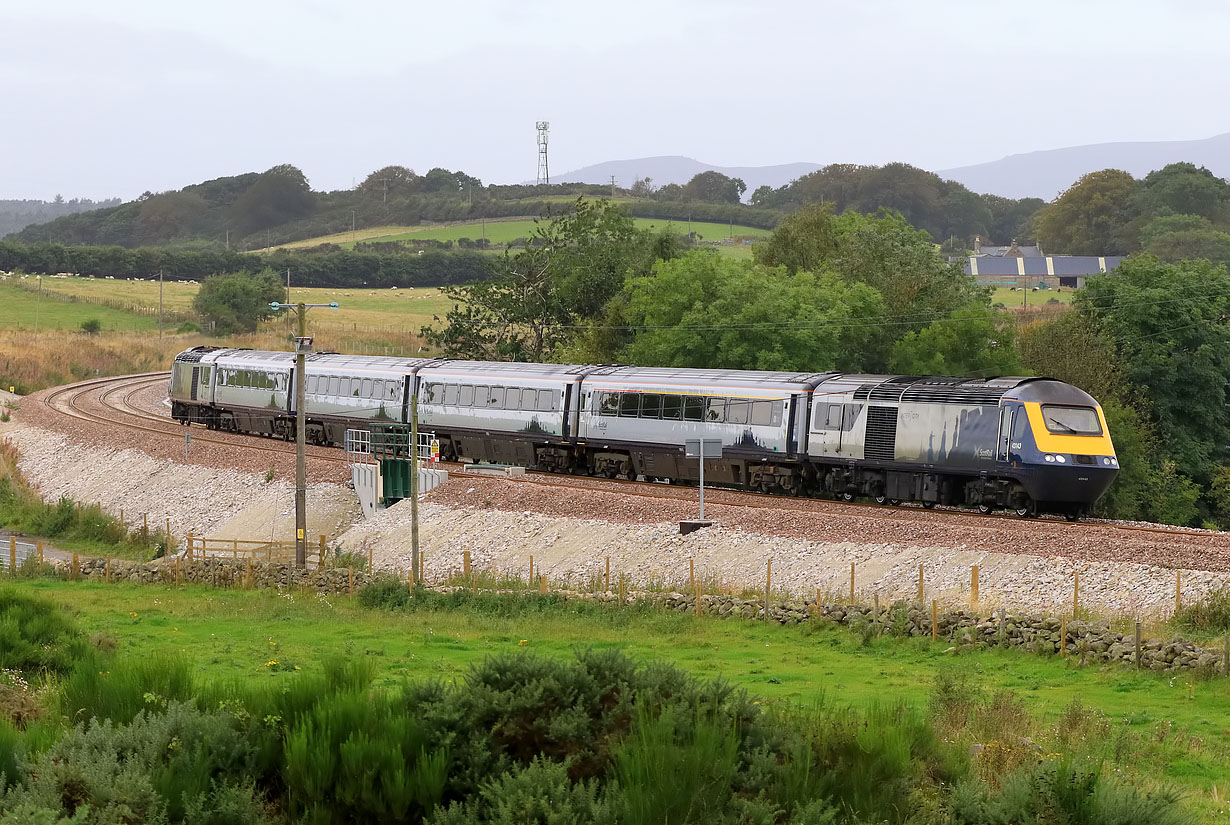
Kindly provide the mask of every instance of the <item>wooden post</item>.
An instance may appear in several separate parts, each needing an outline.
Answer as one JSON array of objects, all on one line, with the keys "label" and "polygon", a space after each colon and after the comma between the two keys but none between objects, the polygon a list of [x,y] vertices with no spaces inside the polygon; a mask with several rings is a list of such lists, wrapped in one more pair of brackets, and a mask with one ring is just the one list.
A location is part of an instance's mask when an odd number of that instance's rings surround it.
[{"label": "wooden post", "polygon": [[469,578],[471,574],[471,551],[467,550],[463,552],[463,577]]},{"label": "wooden post", "polygon": [[625,579],[624,574],[621,573],[619,579],[619,602],[621,606],[626,604],[626,596]]},{"label": "wooden post", "polygon": [[15,536],[10,536],[9,547],[10,565],[9,563],[10,574],[13,576],[17,576],[16,540]]},{"label": "wooden post", "polygon": [[610,592],[610,559],[609,555],[605,557],[605,591]]},{"label": "wooden post", "polygon": [[548,581],[546,575],[539,575],[539,594],[546,594],[548,591]]},{"label": "wooden post", "polygon": [[44,563],[44,553],[43,544],[41,540],[37,540],[36,545],[37,551],[40,564]]},{"label": "wooden post", "polygon": [[[186,539],[186,556],[189,561],[194,560],[194,536],[192,532],[188,532]],[[205,556],[204,547],[202,547],[202,559]]]},{"label": "wooden post", "polygon": [[855,600],[855,563],[851,561],[850,568],[849,597],[849,601],[854,604]]},{"label": "wooden post", "polygon": [[696,590],[696,583],[694,571],[694,559],[689,557],[689,584],[691,589]]},{"label": "wooden post", "polygon": [[1176,580],[1175,603],[1175,613],[1178,614],[1182,608],[1182,588],[1181,570],[1176,570]]},{"label": "wooden post", "polygon": [[354,570],[352,566],[348,568],[348,580],[349,582],[348,587],[349,595],[353,597],[355,593],[354,582]]},{"label": "wooden post", "polygon": [[920,608],[924,603],[924,566],[921,562],[919,565],[917,592],[917,598]]},{"label": "wooden post", "polygon": [[529,583],[532,588],[534,581],[534,558],[532,554],[530,554],[529,559]]},{"label": "wooden post", "polygon": [[938,623],[937,600],[932,599],[931,609],[932,618],[931,627],[931,632],[932,640],[936,642],[938,635]]},{"label": "wooden post", "polygon": [[413,564],[408,572],[408,582],[409,586],[413,588],[416,583]]},{"label": "wooden post", "polygon": [[238,556],[238,539],[233,539],[233,560],[237,562]]},{"label": "wooden post", "polygon": [[1061,618],[1060,656],[1067,656],[1066,640],[1067,632],[1067,618]]},{"label": "wooden post", "polygon": [[977,607],[979,600],[979,565],[974,564],[971,569],[971,606]]},{"label": "wooden post", "polygon": [[766,623],[769,619],[770,602],[771,588],[771,574],[772,558],[767,559],[765,598],[764,617]]}]

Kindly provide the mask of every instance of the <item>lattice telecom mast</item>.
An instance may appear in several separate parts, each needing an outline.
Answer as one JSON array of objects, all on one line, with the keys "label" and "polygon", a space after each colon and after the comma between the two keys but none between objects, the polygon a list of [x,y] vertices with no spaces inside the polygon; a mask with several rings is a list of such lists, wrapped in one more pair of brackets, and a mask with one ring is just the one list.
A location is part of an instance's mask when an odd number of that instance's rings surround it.
[{"label": "lattice telecom mast", "polygon": [[545,121],[536,122],[537,135],[538,157],[537,184],[549,184],[548,153],[548,137],[549,123]]}]

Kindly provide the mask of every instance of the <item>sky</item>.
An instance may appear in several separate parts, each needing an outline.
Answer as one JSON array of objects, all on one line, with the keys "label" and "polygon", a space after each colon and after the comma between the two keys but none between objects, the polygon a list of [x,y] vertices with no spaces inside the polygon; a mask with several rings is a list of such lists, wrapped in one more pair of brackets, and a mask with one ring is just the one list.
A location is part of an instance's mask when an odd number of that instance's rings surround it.
[{"label": "sky", "polygon": [[457,0],[427,3],[420,0],[211,0],[206,4],[155,0],[0,0],[0,198],[132,197],[289,162],[303,169],[315,189],[346,189],[382,165],[459,169],[490,183],[532,182],[536,173],[535,121],[550,121],[550,167],[561,172],[608,160],[678,154],[721,166],[903,161],[934,170],[990,161],[1014,153],[1101,142],[1198,139],[1230,131],[1223,86],[1230,69],[1223,33],[1230,30],[1230,4],[1209,0],[1071,0],[919,2],[915,0],[588,0]]}]

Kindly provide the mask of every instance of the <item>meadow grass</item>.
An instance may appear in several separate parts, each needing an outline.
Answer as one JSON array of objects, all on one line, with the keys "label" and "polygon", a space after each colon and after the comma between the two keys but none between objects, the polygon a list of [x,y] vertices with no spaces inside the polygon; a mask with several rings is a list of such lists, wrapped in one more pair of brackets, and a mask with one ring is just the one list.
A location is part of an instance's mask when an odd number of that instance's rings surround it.
[{"label": "meadow grass", "polygon": [[[327,243],[336,244],[345,248],[353,248],[355,242],[385,242],[422,240],[455,241],[462,238],[478,240],[484,237],[492,244],[503,245],[519,238],[528,238],[536,229],[535,220],[528,218],[505,218],[423,226],[388,226],[357,230],[353,236],[348,231],[286,244],[283,248],[309,247]],[[634,218],[637,227],[657,231],[667,228],[678,234],[686,234],[690,230],[701,236],[702,240],[713,242],[726,238],[733,232],[735,237],[763,238],[772,234],[769,230],[739,225],[699,221]]]},{"label": "meadow grass", "polygon": [[920,707],[929,701],[938,676],[970,682],[984,696],[1010,690],[1026,711],[1054,723],[1075,698],[1099,712],[1111,729],[1145,737],[1157,753],[1120,768],[1148,785],[1173,783],[1194,795],[1202,808],[1215,809],[1217,794],[1226,794],[1225,766],[1230,763],[1230,679],[1136,671],[1118,666],[1081,666],[1076,661],[999,649],[947,652],[951,644],[924,639],[870,638],[845,630],[807,625],[785,627],[635,607],[622,609],[584,602],[562,602],[555,596],[431,598],[426,605],[391,611],[361,608],[352,597],[309,594],[30,580],[20,586],[46,596],[74,612],[84,631],[115,639],[118,651],[149,657],[187,656],[196,675],[207,679],[278,680],[297,667],[311,674],[334,654],[362,658],[375,666],[377,684],[393,685],[407,679],[458,680],[488,655],[521,649],[552,657],[569,657],[577,647],[617,648],[640,660],[666,658],[698,676],[724,679],[772,703],[799,705],[822,700],[865,709],[898,699]]},{"label": "meadow grass", "polygon": [[997,287],[993,290],[992,303],[1001,303],[1008,307],[1019,307],[1026,303],[1030,307],[1041,306],[1051,300],[1064,304],[1070,303],[1076,291],[1068,288],[1062,291],[1054,289],[1022,292],[1019,288],[1015,291],[1007,287]]},{"label": "meadow grass", "polygon": [[[158,327],[157,316],[137,314],[112,307],[65,299],[65,295],[52,287],[53,279],[45,279],[43,294],[40,299],[37,289],[30,289],[7,282],[0,282],[0,302],[3,306],[0,316],[0,329],[34,329],[36,325],[40,331],[53,331],[80,332],[82,323],[88,320],[98,320],[103,331],[147,331]],[[158,303],[155,296],[154,307]]]}]

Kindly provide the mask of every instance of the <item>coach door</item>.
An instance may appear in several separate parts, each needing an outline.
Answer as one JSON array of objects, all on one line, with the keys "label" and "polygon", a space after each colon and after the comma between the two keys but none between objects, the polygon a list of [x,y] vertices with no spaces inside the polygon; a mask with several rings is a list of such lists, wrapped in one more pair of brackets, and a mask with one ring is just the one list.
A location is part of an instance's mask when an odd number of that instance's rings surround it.
[{"label": "coach door", "polygon": [[[1014,417],[1019,411],[1011,407],[1000,406],[999,431],[997,440],[996,461],[1007,462],[1008,460]],[[1023,411],[1019,413],[1023,415]]]}]

